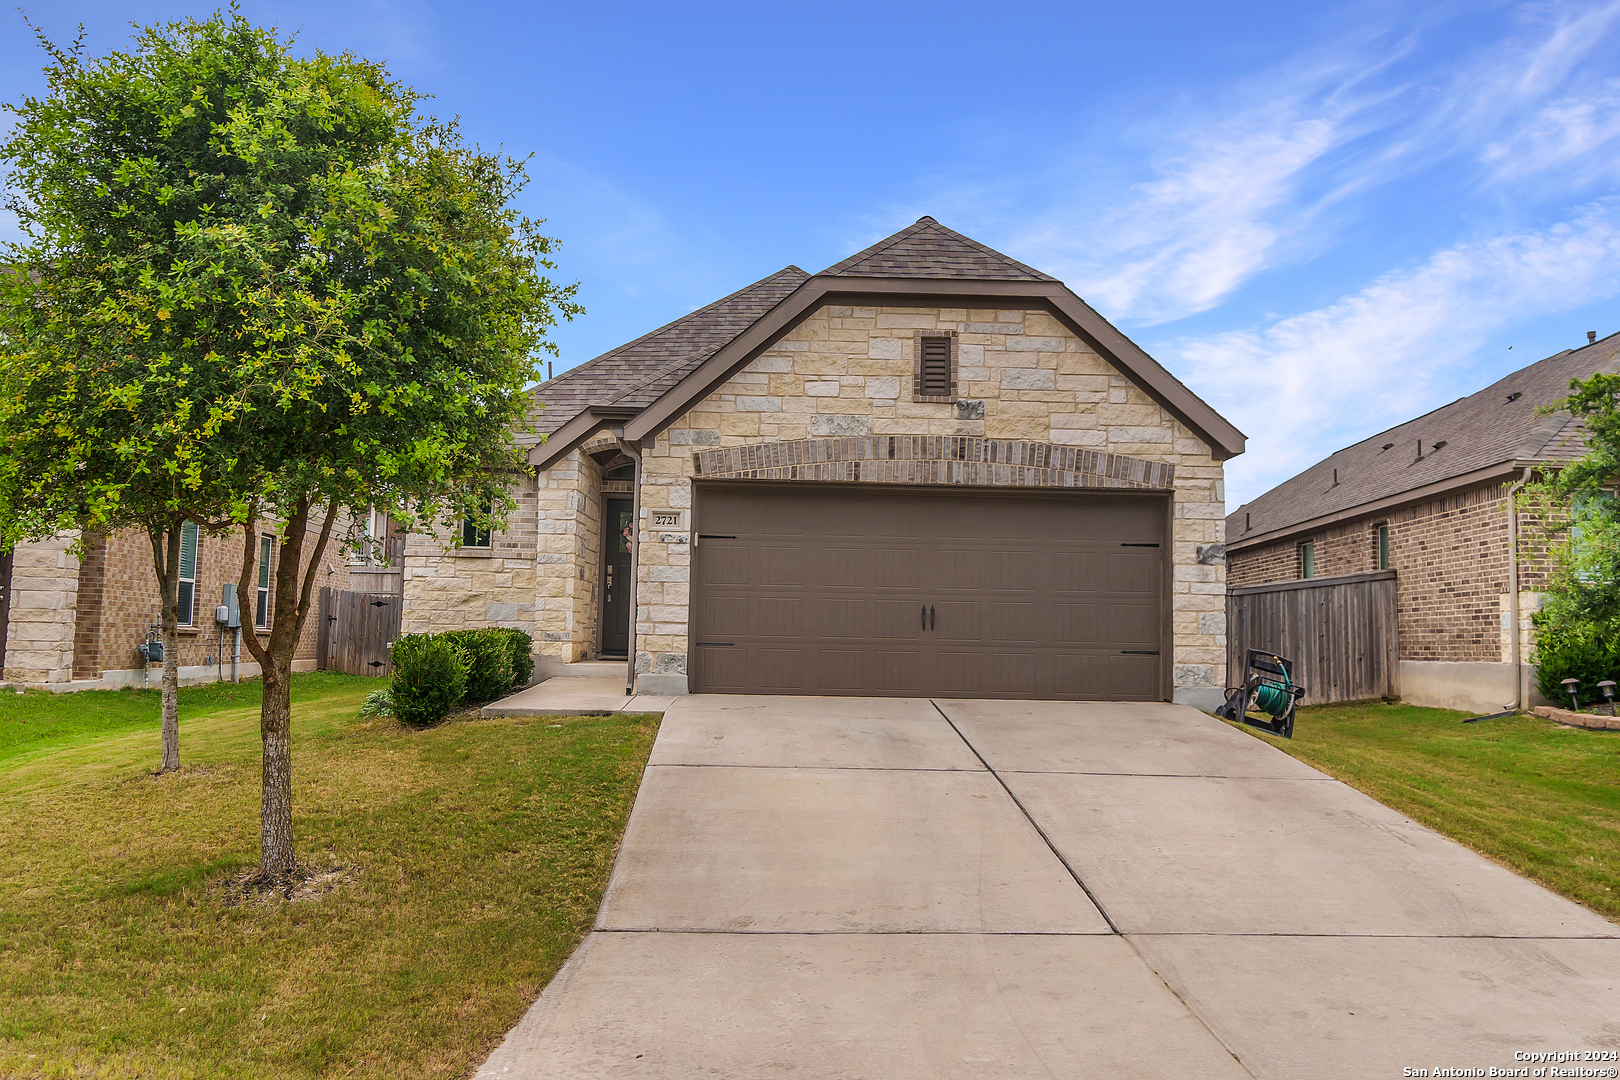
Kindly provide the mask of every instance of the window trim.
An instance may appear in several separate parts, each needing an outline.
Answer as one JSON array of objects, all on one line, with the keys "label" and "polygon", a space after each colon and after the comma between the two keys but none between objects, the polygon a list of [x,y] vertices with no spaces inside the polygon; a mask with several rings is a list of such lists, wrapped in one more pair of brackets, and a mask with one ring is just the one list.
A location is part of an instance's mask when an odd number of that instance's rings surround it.
[{"label": "window trim", "polygon": [[1300,559],[1300,576],[1302,580],[1313,579],[1316,575],[1314,541],[1304,541],[1299,545]]},{"label": "window trim", "polygon": [[[930,331],[919,330],[914,332],[914,364],[912,394],[912,402],[954,403],[958,396],[959,336],[957,331],[934,330]],[[949,343],[949,360],[948,393],[944,395],[929,395],[923,393],[923,345],[924,339],[947,338]]]},{"label": "window trim", "polygon": [[[196,610],[197,573],[200,554],[200,532],[196,522],[186,521],[181,524],[181,547],[179,563],[177,570],[177,626],[191,628],[195,626]],[[191,564],[189,577],[186,570],[186,548],[189,536],[191,551]]]},{"label": "window trim", "polygon": [[254,602],[254,629],[259,630],[266,630],[270,628],[271,610],[270,604],[271,584],[271,571],[275,547],[273,534],[264,533],[260,535],[258,565],[257,569]]}]

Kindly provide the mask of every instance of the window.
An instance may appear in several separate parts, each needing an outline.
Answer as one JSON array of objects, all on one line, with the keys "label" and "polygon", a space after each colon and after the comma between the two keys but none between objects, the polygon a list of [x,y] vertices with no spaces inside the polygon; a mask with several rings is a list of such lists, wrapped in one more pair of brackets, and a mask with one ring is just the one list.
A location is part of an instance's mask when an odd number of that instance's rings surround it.
[{"label": "window", "polygon": [[259,549],[257,571],[257,583],[254,614],[254,626],[259,629],[267,629],[269,621],[269,605],[271,570],[271,562],[273,555],[273,537],[267,534],[261,535]]},{"label": "window", "polygon": [[1381,524],[1376,527],[1377,559],[1377,569],[1386,570],[1390,568],[1389,534],[1389,528],[1387,524]]},{"label": "window", "polygon": [[198,546],[198,525],[189,521],[182,524],[178,595],[178,623],[182,626],[193,626],[195,615],[196,573]]},{"label": "window", "polygon": [[925,334],[919,331],[914,338],[914,372],[913,401],[953,402],[957,392],[957,362],[958,358],[957,335],[954,331],[947,334]]},{"label": "window", "polygon": [[[463,520],[462,546],[468,548],[491,548],[491,533],[489,529],[480,528],[470,519]],[[486,515],[492,511],[492,504],[486,504],[482,510]]]},{"label": "window", "polygon": [[1307,579],[1315,577],[1314,542],[1307,542],[1300,545],[1301,565],[1301,577]]}]

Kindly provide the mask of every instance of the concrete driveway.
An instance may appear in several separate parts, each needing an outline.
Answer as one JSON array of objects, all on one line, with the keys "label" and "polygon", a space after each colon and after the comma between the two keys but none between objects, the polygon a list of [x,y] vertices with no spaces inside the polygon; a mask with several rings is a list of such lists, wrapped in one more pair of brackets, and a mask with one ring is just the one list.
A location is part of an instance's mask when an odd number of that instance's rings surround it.
[{"label": "concrete driveway", "polygon": [[478,1074],[482,1078],[649,1076],[663,1078],[1400,1077],[1405,1069],[1521,1068],[1515,1053],[1620,1050],[1620,927],[1515,875],[1264,744],[1189,708],[1169,705],[698,696],[677,699],[665,716],[594,931]]}]

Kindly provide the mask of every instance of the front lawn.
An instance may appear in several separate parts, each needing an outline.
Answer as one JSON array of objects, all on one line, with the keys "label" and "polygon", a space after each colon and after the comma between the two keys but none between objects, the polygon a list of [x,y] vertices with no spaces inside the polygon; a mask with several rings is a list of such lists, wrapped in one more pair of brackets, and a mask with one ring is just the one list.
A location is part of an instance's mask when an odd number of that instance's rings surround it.
[{"label": "front lawn", "polygon": [[1368,703],[1301,708],[1292,741],[1274,738],[1247,727],[1242,728],[1416,820],[1613,919],[1620,920],[1620,733],[1575,730],[1532,715],[1462,724],[1470,714],[1401,704]]},{"label": "front lawn", "polygon": [[0,1076],[193,1077],[452,1077],[469,1075],[555,972],[592,922],[658,721],[650,715],[455,721],[421,731],[355,713],[376,680],[319,673],[294,679],[294,822],[300,860],[328,876],[314,898],[266,903],[243,899],[230,886],[256,863],[259,753],[257,684],[182,690],[181,773],[153,778],[159,755],[157,694],[0,695]]}]

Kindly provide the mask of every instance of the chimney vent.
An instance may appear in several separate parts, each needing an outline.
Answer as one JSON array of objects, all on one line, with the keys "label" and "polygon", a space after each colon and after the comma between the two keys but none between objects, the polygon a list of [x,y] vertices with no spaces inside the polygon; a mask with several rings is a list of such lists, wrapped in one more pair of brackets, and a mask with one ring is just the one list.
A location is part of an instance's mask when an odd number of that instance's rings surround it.
[{"label": "chimney vent", "polygon": [[1588,344],[1596,343],[1597,333],[1594,329],[1587,331]]}]

